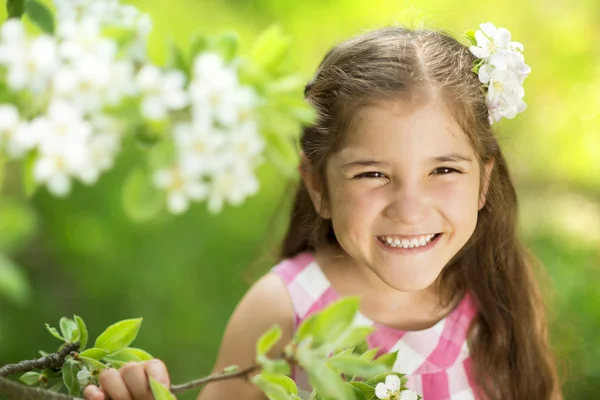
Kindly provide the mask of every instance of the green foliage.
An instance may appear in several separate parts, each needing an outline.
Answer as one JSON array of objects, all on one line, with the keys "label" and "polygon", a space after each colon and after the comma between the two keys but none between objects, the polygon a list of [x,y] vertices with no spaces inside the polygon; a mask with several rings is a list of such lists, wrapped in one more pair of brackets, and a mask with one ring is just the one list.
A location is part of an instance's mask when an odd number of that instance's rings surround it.
[{"label": "green foliage", "polygon": [[152,392],[154,396],[155,400],[176,400],[175,396],[170,392],[168,388],[167,388],[155,379],[152,377],[149,378]]},{"label": "green foliage", "polygon": [[25,0],[7,0],[6,4],[7,14],[9,18],[20,18],[24,12],[25,8]]},{"label": "green foliage", "polygon": [[142,318],[138,318],[136,319],[132,319],[120,321],[108,327],[96,340],[94,347],[102,349],[110,353],[116,352],[130,345],[135,339],[141,326]]},{"label": "green foliage", "polygon": [[41,2],[36,0],[25,0],[25,13],[30,20],[44,32],[49,34],[53,34],[55,27],[54,18],[52,12],[48,8],[48,7]]}]

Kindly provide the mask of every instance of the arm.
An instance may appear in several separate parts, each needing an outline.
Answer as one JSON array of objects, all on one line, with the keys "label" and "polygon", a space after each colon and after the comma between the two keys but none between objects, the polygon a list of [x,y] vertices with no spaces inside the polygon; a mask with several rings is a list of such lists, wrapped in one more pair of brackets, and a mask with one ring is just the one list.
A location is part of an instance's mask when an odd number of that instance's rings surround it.
[{"label": "arm", "polygon": [[[227,325],[222,341],[214,372],[222,371],[226,366],[235,365],[244,368],[254,365],[256,356],[256,343],[260,336],[274,325],[279,324],[282,329],[282,338],[271,351],[270,356],[275,357],[280,354],[286,344],[291,340],[293,333],[293,326],[294,310],[285,286],[279,277],[273,274],[267,274],[252,286],[236,308]],[[266,400],[263,392],[244,378],[235,378],[208,384],[200,394],[197,400],[216,400],[241,398],[249,400]]]}]

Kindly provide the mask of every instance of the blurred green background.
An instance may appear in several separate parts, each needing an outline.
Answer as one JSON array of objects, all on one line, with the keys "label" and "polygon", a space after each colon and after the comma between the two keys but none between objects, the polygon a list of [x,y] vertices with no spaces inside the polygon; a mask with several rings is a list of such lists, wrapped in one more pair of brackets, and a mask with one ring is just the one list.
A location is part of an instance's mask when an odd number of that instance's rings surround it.
[{"label": "blurred green background", "polygon": [[[525,45],[526,60],[533,70],[525,85],[528,110],[515,120],[502,123],[499,132],[520,194],[522,230],[525,241],[547,266],[550,284],[545,291],[550,298],[551,338],[565,376],[565,392],[568,399],[597,399],[600,392],[600,265],[600,41],[600,3],[596,0],[506,0],[498,2],[431,0],[408,1],[306,0],[297,3],[278,0],[142,0],[131,2],[152,15],[155,27],[151,40],[151,54],[157,62],[165,59],[166,40],[170,35],[183,44],[193,32],[211,34],[235,30],[247,47],[262,30],[273,23],[280,24],[293,41],[291,63],[309,79],[325,52],[337,42],[368,29],[396,23],[445,29],[458,35],[488,21],[507,28]],[[108,325],[120,319],[144,316],[142,329],[135,344],[167,362],[175,383],[208,374],[214,361],[223,329],[231,312],[251,282],[272,265],[274,250],[285,226],[292,190],[287,179],[269,164],[261,167],[262,191],[240,208],[227,208],[218,216],[209,215],[200,204],[181,217],[164,216],[147,224],[130,221],[122,209],[122,188],[126,173],[137,162],[131,154],[123,154],[116,166],[92,188],[78,186],[69,198],[59,201],[43,191],[24,204],[14,171],[7,169],[0,204],[0,251],[11,259],[0,258],[0,364],[36,357],[38,349],[53,350],[59,343],[44,330],[45,321],[55,326],[61,316],[76,313],[84,318],[94,339]],[[8,263],[13,262],[20,267],[9,270]],[[21,286],[19,277],[26,279],[28,286]],[[180,397],[192,400],[195,392]]]}]

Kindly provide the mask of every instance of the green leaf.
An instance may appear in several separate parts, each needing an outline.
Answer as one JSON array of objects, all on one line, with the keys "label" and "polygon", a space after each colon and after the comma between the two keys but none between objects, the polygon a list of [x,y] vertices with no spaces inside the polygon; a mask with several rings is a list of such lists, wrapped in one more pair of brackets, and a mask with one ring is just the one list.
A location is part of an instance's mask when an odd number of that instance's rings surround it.
[{"label": "green leaf", "polygon": [[311,336],[319,314],[316,313],[311,315],[302,322],[296,331],[294,335],[294,342],[299,342],[305,339],[309,336]]},{"label": "green leaf", "polygon": [[375,395],[375,392],[374,388],[364,383],[360,382],[350,382],[349,384],[362,391],[367,399],[373,399]]},{"label": "green leaf", "polygon": [[122,201],[125,212],[132,220],[139,222],[147,221],[155,217],[161,210],[164,204],[165,195],[152,185],[152,176],[142,168],[136,168],[130,173],[125,182],[122,194]]},{"label": "green leaf", "polygon": [[351,388],[351,389],[354,393],[356,399],[359,400],[371,400],[369,399],[368,399],[363,391],[353,385],[352,385],[349,383],[345,383],[345,385]]},{"label": "green leaf", "polygon": [[49,34],[54,34],[54,18],[51,12],[46,5],[36,0],[25,0],[25,12],[29,19],[43,31]]},{"label": "green leaf", "polygon": [[269,400],[288,400],[290,393],[286,391],[284,387],[277,383],[270,381],[261,374],[254,376],[251,380],[251,382],[259,387],[265,394]]},{"label": "green leaf", "polygon": [[142,322],[142,318],[138,318],[136,319],[129,319],[118,322],[108,327],[96,340],[94,347],[106,350],[109,354],[129,346],[135,339],[139,331]]},{"label": "green leaf", "polygon": [[333,342],[349,328],[359,308],[359,297],[347,297],[333,303],[320,312],[312,331],[315,338],[315,343],[320,344]]},{"label": "green leaf", "polygon": [[468,30],[465,35],[466,37],[469,41],[471,45],[475,46],[477,45],[477,41],[475,35],[476,31],[474,30]]},{"label": "green leaf", "polygon": [[168,47],[169,51],[167,65],[170,68],[174,68],[181,71],[189,78],[191,75],[191,67],[189,61],[184,53],[174,40],[174,39],[170,37]]},{"label": "green leaf", "polygon": [[168,388],[158,381],[152,377],[149,377],[150,382],[150,386],[155,400],[176,400],[176,397],[172,394]]},{"label": "green leaf", "polygon": [[33,196],[37,190],[39,185],[34,177],[34,168],[37,157],[36,152],[29,152],[26,157],[23,163],[23,188],[25,196],[29,198]]},{"label": "green leaf", "polygon": [[262,69],[273,71],[276,69],[277,65],[281,63],[290,45],[290,39],[283,35],[282,27],[276,26],[272,26],[260,34],[253,47],[250,59]]},{"label": "green leaf", "polygon": [[80,356],[91,358],[96,360],[100,360],[104,358],[108,353],[106,350],[98,348],[90,348],[80,353]]},{"label": "green leaf", "polygon": [[274,360],[270,359],[264,355],[257,355],[257,363],[262,367],[263,371],[273,374],[278,374],[289,375],[291,371],[290,367],[288,362],[283,359],[278,359]]},{"label": "green leaf", "polygon": [[75,321],[65,317],[61,317],[59,324],[62,336],[67,342],[72,342],[77,339],[73,340],[74,334],[78,328],[77,324]]},{"label": "green leaf", "polygon": [[191,37],[190,42],[190,54],[192,61],[201,53],[207,50],[209,46],[209,42],[205,36],[196,34]]},{"label": "green leaf", "polygon": [[364,352],[361,356],[361,358],[366,359],[364,360],[370,361],[374,360],[379,350],[378,346],[377,348],[370,349]]},{"label": "green leaf", "polygon": [[60,392],[64,384],[64,382],[62,381],[58,381],[47,390],[54,392]]},{"label": "green leaf", "polygon": [[315,368],[309,367],[307,370],[312,387],[316,389],[320,396],[336,399],[355,399],[354,391],[348,386],[345,383],[338,374],[326,365]]},{"label": "green leaf", "polygon": [[24,12],[24,0],[7,0],[6,9],[7,9],[7,13],[9,18],[21,18],[21,17]]},{"label": "green leaf", "polygon": [[327,363],[339,373],[351,376],[356,376],[364,378],[370,378],[389,370],[386,365],[374,363],[363,359],[359,356],[348,354],[339,354],[329,359]]},{"label": "green leaf", "polygon": [[1,253],[0,254],[0,295],[4,296],[18,305],[23,306],[27,304],[31,298],[30,287],[26,277],[21,268],[19,267]]},{"label": "green leaf", "polygon": [[137,348],[129,347],[122,349],[108,355],[104,358],[108,361],[114,361],[131,362],[129,361],[138,362],[152,360],[154,357],[145,351],[141,349]]},{"label": "green leaf", "polygon": [[256,351],[257,355],[263,355],[267,354],[278,341],[281,337],[282,333],[281,327],[278,325],[274,325],[273,327],[262,335],[257,342]]},{"label": "green leaf", "polygon": [[19,377],[19,380],[26,384],[27,385],[35,385],[40,382],[41,374],[38,372],[31,371],[25,373]]},{"label": "green leaf", "polygon": [[80,351],[82,351],[86,348],[88,340],[88,331],[85,323],[82,318],[76,315],[74,315],[74,319],[77,323],[78,329],[80,335],[79,339],[80,343]]},{"label": "green leaf", "polygon": [[103,363],[95,359],[79,355],[79,359],[87,366],[90,371],[101,371],[107,368]]},{"label": "green leaf", "polygon": [[383,354],[374,361],[376,363],[385,365],[388,369],[392,369],[396,361],[398,353],[398,350],[393,352]]},{"label": "green leaf", "polygon": [[226,62],[231,62],[236,56],[238,52],[239,46],[239,39],[238,35],[234,32],[228,32],[221,35],[217,38],[215,46],[218,52],[222,55]]},{"label": "green leaf", "polygon": [[223,370],[224,373],[234,373],[238,371],[239,370],[239,366],[235,365],[230,365],[232,366],[225,367]]},{"label": "green leaf", "polygon": [[67,342],[66,339],[61,336],[58,332],[56,328],[52,327],[51,328],[47,322],[45,325],[47,330],[56,338],[62,341]]},{"label": "green leaf", "polygon": [[262,372],[260,375],[269,382],[277,384],[284,388],[288,394],[298,394],[298,390],[296,384],[292,379],[285,375],[281,374],[273,374]]},{"label": "green leaf", "polygon": [[334,344],[335,348],[346,348],[356,346],[364,342],[367,338],[375,329],[374,327],[368,327],[361,326],[348,329],[336,340]]},{"label": "green leaf", "polygon": [[69,391],[69,395],[74,396],[80,396],[80,386],[77,378],[77,374],[78,370],[75,364],[71,361],[66,361],[62,368],[63,377],[63,381],[65,385]]}]

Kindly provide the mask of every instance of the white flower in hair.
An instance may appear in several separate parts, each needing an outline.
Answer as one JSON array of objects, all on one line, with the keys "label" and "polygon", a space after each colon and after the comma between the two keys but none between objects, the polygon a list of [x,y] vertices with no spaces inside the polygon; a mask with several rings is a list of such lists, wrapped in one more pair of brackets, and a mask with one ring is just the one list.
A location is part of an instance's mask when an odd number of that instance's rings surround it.
[{"label": "white flower in hair", "polygon": [[524,57],[522,53],[524,46],[518,42],[512,42],[510,32],[504,28],[496,28],[493,24],[488,22],[480,25],[481,30],[468,33],[467,36],[473,45],[468,48],[472,54],[480,59],[475,64],[473,71],[478,74],[479,80],[487,89],[486,100],[488,105],[490,124],[500,121],[503,117],[511,119],[526,109],[526,104],[523,100],[524,95],[523,82],[532,69],[524,61]]},{"label": "white flower in hair", "polygon": [[471,52],[477,57],[481,59],[486,59],[491,55],[497,52],[510,51],[523,51],[523,45],[518,42],[514,42],[510,41],[511,37],[511,33],[505,28],[497,28],[493,23],[488,22],[480,25],[481,30],[479,30],[474,34],[478,45],[470,47]]}]

